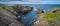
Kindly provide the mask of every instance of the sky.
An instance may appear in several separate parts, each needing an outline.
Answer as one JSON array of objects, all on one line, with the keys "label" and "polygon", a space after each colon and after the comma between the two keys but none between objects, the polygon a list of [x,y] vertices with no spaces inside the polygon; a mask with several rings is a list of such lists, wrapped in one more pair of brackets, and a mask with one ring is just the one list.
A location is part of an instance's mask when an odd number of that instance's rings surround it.
[{"label": "sky", "polygon": [[32,2],[43,1],[60,1],[60,0],[0,0],[1,1],[27,1]]},{"label": "sky", "polygon": [[9,4],[60,4],[60,0],[0,0],[0,3]]}]

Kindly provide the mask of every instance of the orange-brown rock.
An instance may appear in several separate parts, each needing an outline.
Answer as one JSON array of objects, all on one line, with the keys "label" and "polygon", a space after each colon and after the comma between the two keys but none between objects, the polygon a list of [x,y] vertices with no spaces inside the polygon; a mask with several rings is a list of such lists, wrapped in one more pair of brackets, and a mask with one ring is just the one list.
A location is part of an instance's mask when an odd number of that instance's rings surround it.
[{"label": "orange-brown rock", "polygon": [[40,14],[45,12],[41,9],[38,9],[37,14]]}]

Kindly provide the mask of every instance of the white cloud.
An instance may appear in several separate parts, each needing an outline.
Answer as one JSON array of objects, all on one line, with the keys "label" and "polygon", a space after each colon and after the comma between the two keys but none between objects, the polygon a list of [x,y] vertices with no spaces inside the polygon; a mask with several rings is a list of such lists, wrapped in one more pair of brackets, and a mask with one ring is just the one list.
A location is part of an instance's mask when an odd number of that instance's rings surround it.
[{"label": "white cloud", "polygon": [[40,2],[42,0],[24,0],[22,1],[31,2]]},{"label": "white cloud", "polygon": [[34,2],[36,1],[32,2],[27,2],[15,1],[11,1],[7,2],[0,2],[0,3],[5,4],[60,4],[60,1],[46,1]]},{"label": "white cloud", "polygon": [[42,1],[60,1],[60,0],[22,0],[20,1],[31,2],[38,3]]}]

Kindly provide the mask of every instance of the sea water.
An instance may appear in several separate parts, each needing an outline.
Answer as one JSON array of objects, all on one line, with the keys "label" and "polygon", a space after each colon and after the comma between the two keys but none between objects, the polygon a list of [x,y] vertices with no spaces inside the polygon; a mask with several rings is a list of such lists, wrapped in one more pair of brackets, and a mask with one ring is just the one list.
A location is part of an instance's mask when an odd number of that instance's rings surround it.
[{"label": "sea water", "polygon": [[[26,15],[24,15],[24,17],[22,17],[21,23],[25,24],[26,26],[31,26],[35,20],[38,18],[36,17],[37,10],[39,8],[43,9],[44,10],[47,11],[48,9],[52,9],[58,6],[58,5],[54,5],[54,4],[52,4],[50,5],[48,4],[46,5],[46,4],[45,5],[43,4],[42,6],[41,4],[32,4],[30,6],[33,6],[34,8],[33,10],[26,14]],[[27,4],[26,4],[27,5]],[[29,6],[29,5],[28,6]]]}]

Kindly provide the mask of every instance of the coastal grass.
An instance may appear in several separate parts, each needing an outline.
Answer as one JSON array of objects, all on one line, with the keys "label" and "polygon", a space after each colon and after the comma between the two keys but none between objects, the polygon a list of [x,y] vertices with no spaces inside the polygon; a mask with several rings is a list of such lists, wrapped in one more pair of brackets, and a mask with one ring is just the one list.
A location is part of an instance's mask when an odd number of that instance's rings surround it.
[{"label": "coastal grass", "polygon": [[60,22],[60,12],[58,13],[47,12],[45,13],[44,14],[44,18],[46,18],[49,24],[49,25],[54,26],[59,26]]}]

